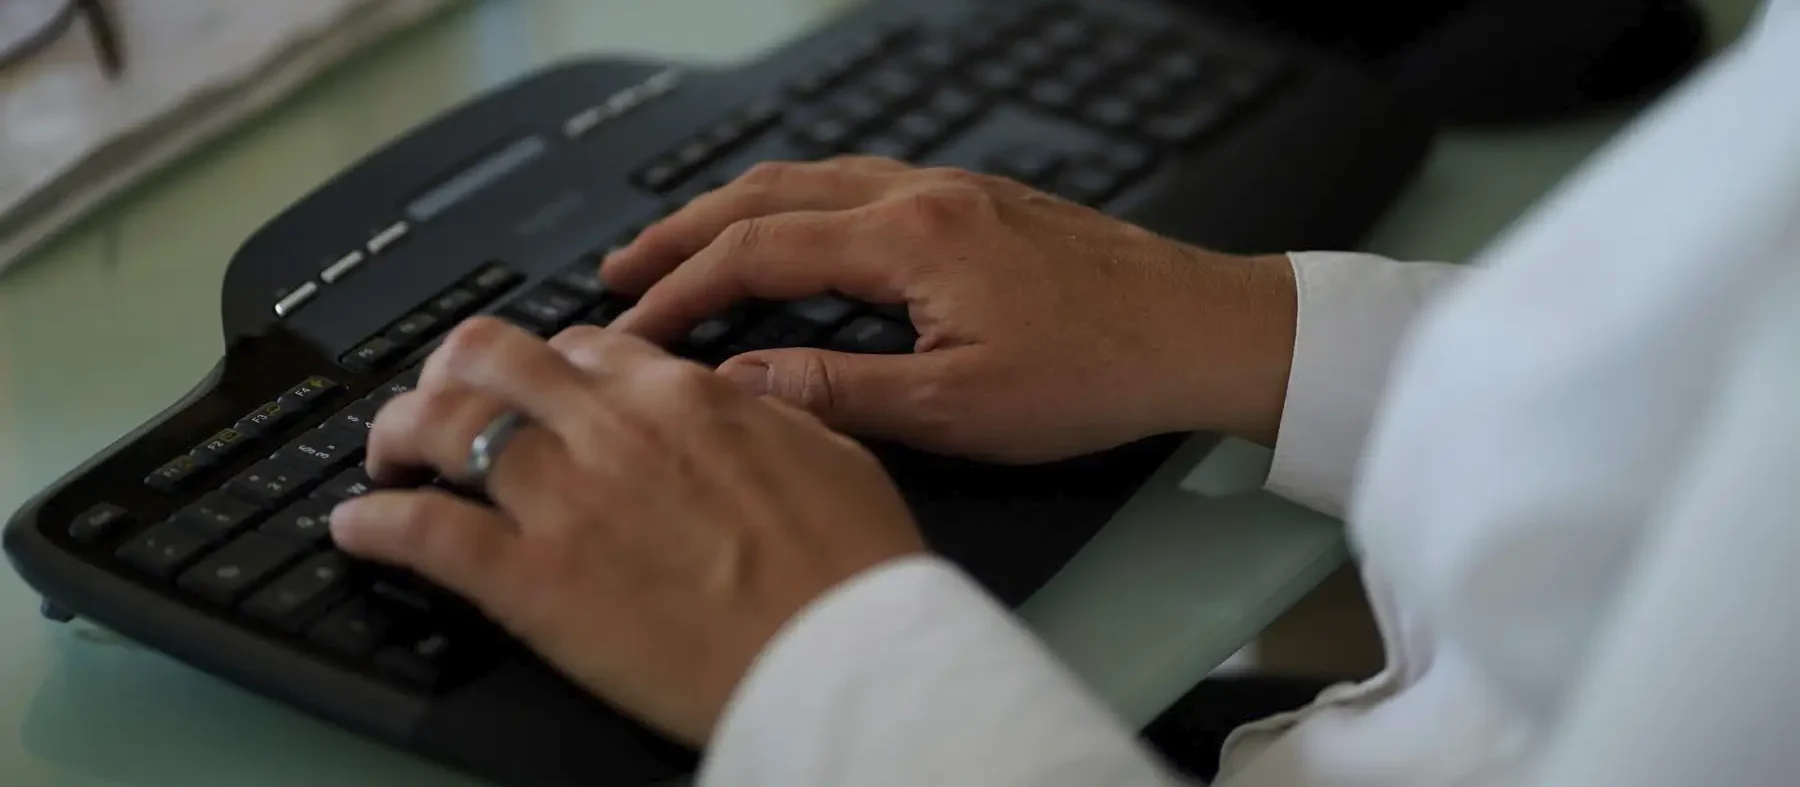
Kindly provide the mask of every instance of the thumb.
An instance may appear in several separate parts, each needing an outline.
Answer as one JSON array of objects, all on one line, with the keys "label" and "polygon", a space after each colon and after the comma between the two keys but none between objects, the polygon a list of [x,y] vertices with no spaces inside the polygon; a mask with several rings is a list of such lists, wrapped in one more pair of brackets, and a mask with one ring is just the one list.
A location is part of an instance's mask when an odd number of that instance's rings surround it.
[{"label": "thumb", "polygon": [[836,430],[857,435],[904,440],[929,437],[920,433],[930,421],[917,394],[942,362],[943,353],[899,354],[855,354],[803,348],[757,351],[732,358],[719,366],[718,372],[753,393],[770,396],[806,410]]}]

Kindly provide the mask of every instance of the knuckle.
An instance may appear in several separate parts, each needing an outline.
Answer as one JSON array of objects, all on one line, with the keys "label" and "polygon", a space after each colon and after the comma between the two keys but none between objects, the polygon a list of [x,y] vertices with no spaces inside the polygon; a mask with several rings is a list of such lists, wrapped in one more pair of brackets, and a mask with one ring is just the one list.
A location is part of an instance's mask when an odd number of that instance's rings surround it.
[{"label": "knuckle", "polygon": [[901,214],[900,218],[925,233],[939,233],[968,225],[971,221],[979,221],[992,215],[995,209],[992,197],[981,186],[965,183],[940,183],[915,191],[905,200],[896,205]]},{"label": "knuckle", "polygon": [[790,179],[799,165],[790,161],[771,160],[758,162],[742,174],[738,180],[748,185],[764,187],[773,187]]},{"label": "knuckle", "polygon": [[765,240],[767,222],[758,216],[733,222],[720,237],[725,250],[732,256],[754,253]]},{"label": "knuckle", "polygon": [[508,326],[498,318],[484,315],[467,319],[451,330],[435,353],[450,367],[459,367],[482,359],[504,340]]}]

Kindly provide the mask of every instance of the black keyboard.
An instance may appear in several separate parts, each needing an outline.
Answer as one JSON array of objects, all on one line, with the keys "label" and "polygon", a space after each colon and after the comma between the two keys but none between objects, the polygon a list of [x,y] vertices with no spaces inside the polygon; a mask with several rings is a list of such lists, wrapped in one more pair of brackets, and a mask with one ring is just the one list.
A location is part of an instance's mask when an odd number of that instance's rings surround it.
[{"label": "black keyboard", "polygon": [[[360,562],[333,549],[326,524],[332,505],[372,489],[360,462],[370,422],[383,402],[415,385],[423,358],[459,319],[492,312],[546,337],[575,323],[607,324],[632,303],[596,279],[597,258],[694,197],[762,162],[859,152],[999,173],[1193,242],[1242,253],[1356,245],[1411,176],[1430,143],[1431,124],[1394,103],[1378,83],[1322,55],[1145,2],[977,2],[917,0],[868,4],[753,64],[717,72],[635,61],[582,60],[553,67],[444,114],[353,166],[267,223],[234,255],[223,286],[224,359],[191,394],[34,498],[7,523],[5,551],[56,619],[80,614],[212,673],[330,720],[510,785],[655,784],[691,773],[696,757],[569,685],[460,599],[406,572]],[[875,443],[935,547],[1009,604],[1019,604],[1061,568],[1161,464],[1180,437],[1167,436],[1049,465],[1002,468]],[[706,364],[759,348],[820,345],[861,353],[909,353],[916,338],[902,308],[825,296],[789,303],[743,303],[703,323],[669,349]]]}]

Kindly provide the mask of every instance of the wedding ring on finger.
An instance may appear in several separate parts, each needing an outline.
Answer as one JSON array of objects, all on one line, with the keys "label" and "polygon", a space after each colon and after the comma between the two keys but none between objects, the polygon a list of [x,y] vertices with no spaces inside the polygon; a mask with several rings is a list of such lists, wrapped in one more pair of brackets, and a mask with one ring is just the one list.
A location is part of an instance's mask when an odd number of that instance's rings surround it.
[{"label": "wedding ring on finger", "polygon": [[494,418],[471,442],[465,468],[466,484],[487,493],[487,480],[496,460],[524,422],[521,415],[515,411],[507,411]]}]

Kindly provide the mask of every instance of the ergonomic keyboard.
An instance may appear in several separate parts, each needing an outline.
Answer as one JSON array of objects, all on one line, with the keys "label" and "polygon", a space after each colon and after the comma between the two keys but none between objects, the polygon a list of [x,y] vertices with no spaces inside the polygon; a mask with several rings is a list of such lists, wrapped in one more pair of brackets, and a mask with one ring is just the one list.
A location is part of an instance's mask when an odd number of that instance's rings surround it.
[{"label": "ergonomic keyboard", "polygon": [[[572,686],[462,601],[406,572],[354,560],[333,549],[326,529],[331,505],[372,488],[358,460],[380,404],[415,385],[422,360],[457,320],[493,312],[545,336],[576,323],[606,324],[632,302],[596,278],[596,259],[688,200],[763,161],[861,152],[1003,174],[1186,240],[1233,252],[1354,247],[1408,181],[1431,141],[1431,123],[1393,101],[1379,83],[1317,53],[1141,0],[1029,3],[912,0],[866,4],[755,62],[717,71],[640,61],[580,60],[546,69],[443,114],[344,171],[260,228],[232,258],[222,292],[225,357],[189,395],[38,495],[9,520],[5,551],[56,620],[79,614],[214,674],[332,721],[506,784],[645,784],[684,779],[697,757]],[[1164,436],[1045,466],[1003,467],[873,443],[912,506],[930,542],[1008,604],[1019,604],[1072,557],[1163,460],[1179,437]],[[870,353],[910,352],[915,338],[903,308],[824,295],[792,303],[745,303],[698,326],[671,350],[706,364],[755,348],[813,345]]]}]

